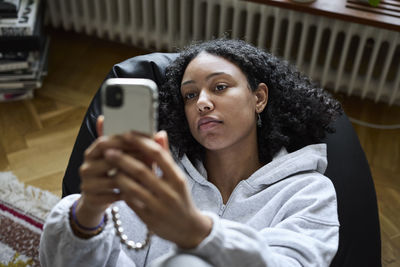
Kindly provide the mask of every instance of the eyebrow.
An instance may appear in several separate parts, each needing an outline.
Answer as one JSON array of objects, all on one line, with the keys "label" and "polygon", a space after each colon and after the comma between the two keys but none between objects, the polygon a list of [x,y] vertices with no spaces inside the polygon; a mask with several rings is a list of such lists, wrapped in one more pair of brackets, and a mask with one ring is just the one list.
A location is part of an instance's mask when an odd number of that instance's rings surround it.
[{"label": "eyebrow", "polygon": [[[214,76],[225,74],[228,74],[224,72],[216,72],[209,74],[206,78],[206,80],[208,80]],[[180,85],[183,86],[187,84],[195,83],[195,81],[193,80],[189,80],[184,82]]]}]

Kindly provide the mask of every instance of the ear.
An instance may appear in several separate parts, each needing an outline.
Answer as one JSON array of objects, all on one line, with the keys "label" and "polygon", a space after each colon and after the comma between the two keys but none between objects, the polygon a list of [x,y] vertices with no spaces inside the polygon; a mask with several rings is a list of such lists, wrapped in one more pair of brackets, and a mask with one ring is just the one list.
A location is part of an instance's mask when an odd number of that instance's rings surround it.
[{"label": "ear", "polygon": [[105,116],[101,115],[99,116],[98,117],[96,123],[96,129],[98,137],[103,136],[103,131],[104,117]]},{"label": "ear", "polygon": [[260,83],[254,93],[256,98],[256,113],[260,113],[263,111],[267,104],[268,100],[268,88],[266,84],[264,83]]}]

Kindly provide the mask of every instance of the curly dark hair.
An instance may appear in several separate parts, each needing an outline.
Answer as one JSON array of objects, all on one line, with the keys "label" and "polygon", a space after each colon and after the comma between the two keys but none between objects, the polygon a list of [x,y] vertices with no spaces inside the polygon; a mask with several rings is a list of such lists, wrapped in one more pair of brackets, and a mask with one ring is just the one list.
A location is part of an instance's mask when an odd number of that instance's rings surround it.
[{"label": "curly dark hair", "polygon": [[247,78],[249,86],[252,91],[256,90],[259,83],[264,83],[268,86],[269,94],[267,106],[261,114],[262,126],[257,129],[259,158],[262,163],[270,162],[273,156],[284,146],[290,153],[307,145],[321,142],[327,133],[335,130],[329,125],[342,111],[340,103],[331,97],[329,93],[312,83],[310,79],[302,74],[288,63],[241,40],[216,39],[209,41],[193,44],[180,51],[179,57],[169,65],[166,71],[166,82],[160,89],[159,128],[164,129],[168,132],[170,143],[179,158],[185,154],[191,159],[203,159],[204,149],[191,135],[184,111],[184,102],[180,92],[181,81],[185,70],[189,63],[202,51],[225,58],[239,67]]}]

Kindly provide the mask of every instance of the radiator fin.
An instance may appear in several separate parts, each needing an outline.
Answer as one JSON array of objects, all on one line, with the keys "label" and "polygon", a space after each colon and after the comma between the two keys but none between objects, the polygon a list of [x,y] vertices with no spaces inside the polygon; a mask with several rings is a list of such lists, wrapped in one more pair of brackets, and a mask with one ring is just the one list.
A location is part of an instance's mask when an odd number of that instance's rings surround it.
[{"label": "radiator fin", "polygon": [[[205,40],[223,36],[243,39],[261,48],[266,49],[296,65],[300,70],[324,87],[349,94],[393,104],[400,104],[400,33],[393,31],[332,19],[250,2],[235,0],[54,0],[48,1],[47,23],[57,27],[134,45],[153,50],[173,51],[188,44],[194,40]],[[396,14],[393,10],[400,8],[391,0],[384,0],[378,9],[354,0],[347,0],[348,8],[368,10],[378,13]]]}]

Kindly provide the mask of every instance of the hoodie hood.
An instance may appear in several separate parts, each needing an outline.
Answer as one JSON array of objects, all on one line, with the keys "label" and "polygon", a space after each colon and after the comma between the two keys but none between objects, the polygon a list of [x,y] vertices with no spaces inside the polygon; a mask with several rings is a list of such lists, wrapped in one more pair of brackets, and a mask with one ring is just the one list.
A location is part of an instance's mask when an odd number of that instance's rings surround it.
[{"label": "hoodie hood", "polygon": [[[313,144],[315,145],[310,145],[289,154],[286,149],[282,148],[274,157],[272,161],[262,167],[255,172],[245,181],[255,188],[256,187],[262,185],[270,185],[295,174],[303,172],[317,172],[323,175],[327,167],[327,153],[326,144]],[[207,184],[207,173],[202,163],[200,162],[196,162],[194,167],[191,161],[184,155],[181,160],[183,167],[195,181],[201,184]]]},{"label": "hoodie hood", "polygon": [[[317,172],[323,175],[327,167],[327,155],[326,144],[318,144],[314,145],[310,145],[289,154],[286,149],[282,148],[275,156],[271,162],[265,165],[248,178],[247,181],[251,184],[258,185],[262,184],[269,185],[277,182],[290,176],[303,172]],[[260,181],[261,178],[263,182]]]}]

